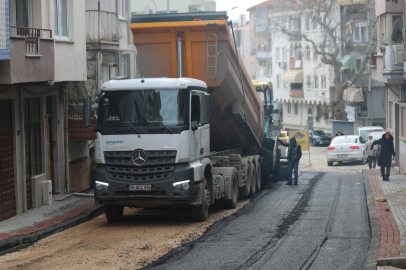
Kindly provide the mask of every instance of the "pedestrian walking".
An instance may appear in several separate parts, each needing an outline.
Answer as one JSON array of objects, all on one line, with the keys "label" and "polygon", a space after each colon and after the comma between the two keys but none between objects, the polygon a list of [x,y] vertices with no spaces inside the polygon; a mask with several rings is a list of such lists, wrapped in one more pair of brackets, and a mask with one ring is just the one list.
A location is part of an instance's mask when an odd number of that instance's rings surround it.
[{"label": "pedestrian walking", "polygon": [[335,136],[342,136],[343,134],[341,131],[341,129],[338,129],[338,131]]},{"label": "pedestrian walking", "polygon": [[374,137],[370,135],[368,138],[368,140],[365,145],[366,153],[368,156],[368,161],[369,169],[375,169],[376,167],[377,157],[373,155],[373,150],[371,148],[372,143],[374,142],[373,138]]},{"label": "pedestrian walking", "polygon": [[[288,177],[289,181],[285,184],[288,185],[297,185],[298,183],[298,171],[299,161],[302,155],[301,147],[297,142],[295,137],[292,137],[289,143],[285,143],[282,141],[278,139],[278,142],[282,145],[286,147],[288,147],[288,152],[287,156],[288,160]],[[292,181],[292,173],[294,169],[294,181]]]},{"label": "pedestrian walking", "polygon": [[[381,174],[384,182],[385,181],[389,181],[390,171],[392,163],[392,159],[393,161],[396,155],[394,149],[393,137],[388,130],[383,136],[382,134],[382,138],[373,142],[370,148],[371,149],[373,149],[374,145],[378,144],[381,145],[381,152],[378,158],[378,164],[381,168]],[[386,172],[385,174],[385,170],[386,168]]]}]

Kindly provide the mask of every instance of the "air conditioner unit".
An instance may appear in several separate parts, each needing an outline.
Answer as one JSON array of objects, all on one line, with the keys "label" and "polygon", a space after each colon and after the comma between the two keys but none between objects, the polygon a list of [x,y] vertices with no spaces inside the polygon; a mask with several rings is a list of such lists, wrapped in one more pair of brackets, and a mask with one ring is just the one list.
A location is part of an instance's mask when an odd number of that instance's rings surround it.
[{"label": "air conditioner unit", "polygon": [[286,62],[279,62],[279,67],[285,69],[286,67]]},{"label": "air conditioner unit", "polygon": [[264,60],[260,60],[260,66],[266,66],[266,61]]},{"label": "air conditioner unit", "polygon": [[399,71],[403,70],[403,64],[404,60],[403,55],[403,45],[390,45],[385,47],[385,58],[384,56],[385,63],[385,69],[389,71]]}]

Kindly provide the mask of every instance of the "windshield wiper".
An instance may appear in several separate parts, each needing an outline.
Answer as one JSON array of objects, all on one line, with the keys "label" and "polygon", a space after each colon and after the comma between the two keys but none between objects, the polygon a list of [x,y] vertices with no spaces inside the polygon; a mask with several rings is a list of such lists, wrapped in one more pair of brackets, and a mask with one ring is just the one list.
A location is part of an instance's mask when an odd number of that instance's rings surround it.
[{"label": "windshield wiper", "polygon": [[132,127],[139,135],[141,133],[135,126],[134,124],[130,123],[129,122],[129,126]]},{"label": "windshield wiper", "polygon": [[164,125],[160,122],[155,122],[147,121],[142,123],[143,124],[149,124],[153,125],[162,126],[170,132],[170,133],[174,133],[172,129],[171,129],[165,125]]}]

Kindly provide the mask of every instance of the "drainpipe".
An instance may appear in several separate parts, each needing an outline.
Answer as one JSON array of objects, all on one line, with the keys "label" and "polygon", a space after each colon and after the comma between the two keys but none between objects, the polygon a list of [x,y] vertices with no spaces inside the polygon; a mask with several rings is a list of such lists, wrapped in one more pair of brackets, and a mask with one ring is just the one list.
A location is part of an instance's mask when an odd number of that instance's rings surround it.
[{"label": "drainpipe", "polygon": [[23,212],[27,212],[27,200],[26,179],[26,160],[25,155],[26,157],[25,140],[25,131],[24,124],[25,120],[24,120],[23,99],[22,94],[22,90],[19,86],[19,100],[20,108],[19,106],[20,112],[20,121],[21,137],[22,167],[22,171],[21,176],[22,174],[23,190]]},{"label": "drainpipe", "polygon": [[69,194],[72,192],[70,192],[69,183],[69,159],[68,140],[68,91],[66,87],[65,88],[65,132],[65,174],[66,188]]},{"label": "drainpipe", "polygon": [[177,36],[176,39],[177,45],[178,63],[178,78],[184,77],[183,76],[183,56],[182,51],[183,53],[182,47],[182,43],[184,40],[183,32],[179,31]]}]

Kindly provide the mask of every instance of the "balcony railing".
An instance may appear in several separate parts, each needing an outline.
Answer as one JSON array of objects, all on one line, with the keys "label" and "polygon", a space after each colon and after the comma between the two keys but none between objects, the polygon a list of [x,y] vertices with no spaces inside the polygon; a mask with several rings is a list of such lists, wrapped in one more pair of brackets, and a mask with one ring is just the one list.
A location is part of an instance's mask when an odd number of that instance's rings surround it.
[{"label": "balcony railing", "polygon": [[[10,26],[11,30],[11,35],[25,37],[25,41],[26,53],[29,54],[40,54],[40,38],[43,37],[47,37],[52,38],[52,30],[48,29],[31,28],[27,27],[14,26]],[[48,34],[45,33],[48,32]]]},{"label": "balcony railing", "polygon": [[86,10],[86,22],[87,42],[118,42],[123,36],[119,20],[117,13],[113,12],[106,11],[92,10]]}]

